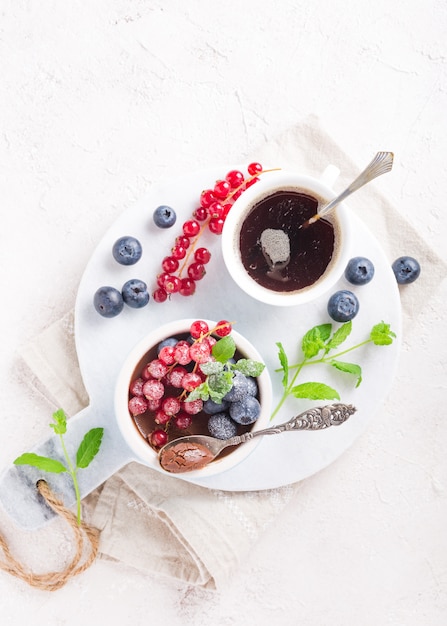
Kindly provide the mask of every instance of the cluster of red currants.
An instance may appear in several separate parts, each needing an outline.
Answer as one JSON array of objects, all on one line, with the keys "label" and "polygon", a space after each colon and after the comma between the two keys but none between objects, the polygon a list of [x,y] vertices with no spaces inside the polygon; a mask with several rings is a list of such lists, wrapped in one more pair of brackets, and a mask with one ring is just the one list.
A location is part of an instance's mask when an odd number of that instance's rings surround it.
[{"label": "cluster of red currants", "polygon": [[219,338],[225,337],[231,333],[232,327],[230,322],[221,319],[212,330],[204,320],[196,320],[191,325],[189,331],[192,340],[169,338],[161,343],[157,349],[157,356],[144,365],[140,374],[130,385],[128,408],[133,418],[147,413],[152,415],[157,427],[150,433],[148,440],[153,447],[158,448],[165,444],[168,439],[167,429],[170,424],[181,430],[187,430],[192,424],[192,416],[202,412],[204,402],[200,399],[188,400],[188,395],[207,379],[199,366],[212,360],[212,348],[217,340],[213,335]]},{"label": "cluster of red currants", "polygon": [[214,234],[221,235],[226,217],[237,199],[244,191],[258,181],[258,177],[263,171],[262,164],[254,162],[247,166],[248,177],[238,170],[232,170],[228,172],[223,180],[218,180],[212,189],[203,190],[200,197],[200,204],[194,211],[191,219],[184,222],[182,228],[182,234],[176,238],[170,254],[163,259],[161,265],[162,271],[157,277],[157,287],[153,293],[154,302],[162,303],[172,294],[179,293],[184,296],[190,296],[195,293],[196,283],[206,275],[206,264],[211,260],[211,252],[205,247],[195,247],[202,233],[207,229]]}]

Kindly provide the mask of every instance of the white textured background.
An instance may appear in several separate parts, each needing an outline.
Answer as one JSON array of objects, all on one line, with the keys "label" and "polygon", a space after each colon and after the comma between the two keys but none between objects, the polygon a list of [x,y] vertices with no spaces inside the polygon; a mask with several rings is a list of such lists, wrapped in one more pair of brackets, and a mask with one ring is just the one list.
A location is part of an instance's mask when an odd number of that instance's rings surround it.
[{"label": "white textured background", "polygon": [[[279,1],[123,0],[58,1],[0,0],[0,168],[1,418],[0,457],[2,466],[47,434],[50,406],[25,384],[16,350],[71,308],[85,263],[110,222],[146,192],[151,183],[206,167],[239,161],[311,112],[360,167],[378,150],[393,150],[397,156],[393,173],[380,180],[381,188],[446,261],[447,4],[442,0],[283,0]],[[416,322],[411,342],[404,342],[398,377],[409,382],[405,412],[394,406],[392,423],[380,416],[358,443],[333,466],[306,481],[277,524],[265,532],[252,555],[224,590],[213,592],[185,588],[102,561],[54,595],[37,591],[0,572],[0,606],[2,623],[14,626],[25,624],[181,624],[185,626],[259,624],[330,626],[444,626],[447,622],[447,444],[445,283]],[[31,535],[16,548],[41,570],[57,556],[38,551]],[[427,397],[426,413],[411,413],[411,396]],[[2,528],[14,544],[15,534],[2,521]]]}]

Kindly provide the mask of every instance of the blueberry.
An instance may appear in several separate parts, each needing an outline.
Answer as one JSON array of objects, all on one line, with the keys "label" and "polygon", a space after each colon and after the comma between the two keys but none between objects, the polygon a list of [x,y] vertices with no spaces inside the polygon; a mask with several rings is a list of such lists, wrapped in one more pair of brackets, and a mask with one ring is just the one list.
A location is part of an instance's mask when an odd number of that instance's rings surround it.
[{"label": "blueberry", "polygon": [[136,238],[129,236],[123,236],[114,243],[112,250],[113,258],[119,263],[123,265],[132,265],[138,262],[142,255],[142,247],[140,243]]},{"label": "blueberry", "polygon": [[359,308],[359,303],[355,294],[347,290],[340,290],[333,294],[328,301],[327,310],[331,318],[339,322],[346,322],[353,319],[357,315]]},{"label": "blueberry", "polygon": [[261,411],[261,407],[259,402],[254,396],[247,395],[239,401],[231,403],[229,410],[231,418],[236,422],[244,425],[251,424],[257,420]]},{"label": "blueberry", "polygon": [[345,270],[345,278],[351,283],[355,285],[363,285],[369,283],[373,278],[375,269],[373,263],[367,258],[358,256],[353,258],[349,261]]},{"label": "blueberry", "polygon": [[147,305],[150,298],[146,283],[138,279],[131,279],[124,284],[122,290],[122,296],[125,303],[132,308],[141,308]]},{"label": "blueberry", "polygon": [[228,393],[224,396],[224,400],[232,402],[240,400],[244,397],[249,394],[249,387],[248,378],[240,372],[236,371],[234,374],[232,383],[234,384]]},{"label": "blueberry", "polygon": [[224,440],[234,436],[237,434],[237,426],[235,422],[225,413],[216,413],[218,414],[211,415],[208,421],[208,430],[211,435],[216,438]]},{"label": "blueberry", "polygon": [[418,261],[412,257],[406,256],[402,256],[395,260],[392,266],[393,271],[395,275],[397,283],[402,284],[408,284],[413,282],[419,277],[421,269]]},{"label": "blueberry", "polygon": [[153,220],[157,227],[162,228],[170,228],[175,224],[176,220],[176,214],[174,210],[170,207],[165,205],[161,205],[154,210],[153,216]]},{"label": "blueberry", "polygon": [[97,312],[104,317],[109,318],[115,317],[122,311],[124,304],[122,294],[116,289],[110,286],[102,286],[94,293],[94,306]]},{"label": "blueberry", "polygon": [[214,402],[212,399],[209,399],[204,402],[203,407],[203,411],[208,414],[211,415],[224,412],[229,406],[230,402],[222,400],[222,402],[218,403]]},{"label": "blueberry", "polygon": [[174,347],[178,342],[178,339],[174,337],[169,337],[171,338],[167,338],[159,343],[157,347],[157,355],[159,354],[162,348],[166,346],[170,346]]}]

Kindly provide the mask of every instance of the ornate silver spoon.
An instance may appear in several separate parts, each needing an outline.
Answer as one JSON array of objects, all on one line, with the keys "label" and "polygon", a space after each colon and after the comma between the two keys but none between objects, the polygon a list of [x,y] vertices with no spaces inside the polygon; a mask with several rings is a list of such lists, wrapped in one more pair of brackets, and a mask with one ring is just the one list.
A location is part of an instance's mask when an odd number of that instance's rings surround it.
[{"label": "ornate silver spoon", "polygon": [[355,180],[341,193],[335,198],[321,207],[315,215],[302,224],[301,228],[306,227],[315,222],[335,208],[341,202],[354,192],[377,177],[392,170],[393,160],[394,156],[392,152],[378,152],[374,158]]},{"label": "ornate silver spoon", "polygon": [[225,448],[245,443],[259,436],[280,434],[286,431],[321,430],[342,424],[357,411],[353,406],[339,403],[309,409],[282,424],[257,431],[247,433],[224,440],[204,435],[192,435],[179,438],[168,443],[159,450],[159,461],[162,468],[171,473],[183,473],[203,468],[216,458]]}]

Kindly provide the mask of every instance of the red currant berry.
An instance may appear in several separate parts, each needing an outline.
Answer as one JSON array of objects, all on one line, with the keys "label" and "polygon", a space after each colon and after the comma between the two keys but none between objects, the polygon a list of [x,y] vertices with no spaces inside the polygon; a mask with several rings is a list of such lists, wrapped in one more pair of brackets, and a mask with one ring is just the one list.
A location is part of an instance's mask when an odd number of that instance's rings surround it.
[{"label": "red currant berry", "polygon": [[160,289],[155,290],[152,295],[153,298],[156,303],[161,303],[166,301],[167,297],[167,292],[162,288],[158,288]]},{"label": "red currant berry", "polygon": [[191,362],[190,349],[190,344],[186,341],[179,341],[175,347],[175,356],[176,362],[182,365],[186,365]]},{"label": "red currant berry", "polygon": [[197,363],[204,363],[210,360],[211,353],[211,349],[209,344],[206,340],[202,342],[197,342],[191,345],[190,350],[190,355],[193,361]]},{"label": "red currant berry", "polygon": [[176,293],[179,291],[180,287],[180,282],[181,284],[180,278],[174,275],[169,275],[164,284],[164,288],[167,293]]},{"label": "red currant berry", "polygon": [[217,342],[216,338],[211,335],[209,335],[206,339],[211,349],[215,344]]},{"label": "red currant berry", "polygon": [[227,197],[230,191],[230,184],[225,180],[221,180],[217,181],[214,187],[214,195],[218,198],[223,199]]},{"label": "red currant berry", "polygon": [[205,276],[206,272],[204,265],[200,263],[194,262],[188,267],[187,271],[189,278],[190,278],[195,281],[200,280]]},{"label": "red currant berry", "polygon": [[182,296],[192,296],[195,292],[196,288],[196,284],[195,281],[189,278],[183,278],[185,279],[181,279],[181,284],[179,292]]},{"label": "red currant berry", "polygon": [[200,202],[201,206],[205,208],[209,208],[208,207],[212,202],[216,200],[216,199],[212,190],[208,189],[201,191]]},{"label": "red currant berry", "polygon": [[190,329],[190,335],[195,339],[197,339],[209,332],[209,327],[207,323],[205,321],[201,320],[196,320],[191,324]]},{"label": "red currant berry", "polygon": [[178,398],[171,396],[167,396],[162,400],[161,407],[166,414],[170,416],[177,414],[180,410],[181,404]]},{"label": "red currant berry", "polygon": [[194,415],[199,413],[203,408],[203,401],[200,399],[196,399],[198,400],[186,401],[182,402],[182,410],[189,414],[190,415]]},{"label": "red currant berry", "polygon": [[128,405],[129,411],[132,416],[140,415],[146,412],[148,408],[147,401],[142,397],[138,396],[134,396],[129,400]]},{"label": "red currant berry", "polygon": [[157,424],[162,425],[163,425],[167,424],[170,420],[172,416],[171,415],[167,415],[162,409],[158,409],[155,414],[154,420]]},{"label": "red currant berry", "polygon": [[186,249],[188,248],[190,244],[190,240],[189,237],[185,236],[177,236],[175,240],[175,245],[183,247]]},{"label": "red currant berry", "polygon": [[185,236],[188,237],[194,237],[199,234],[200,228],[200,224],[195,220],[187,220],[183,225],[183,231]]},{"label": "red currant berry", "polygon": [[238,189],[237,191],[233,193],[232,198],[235,201],[241,196],[244,190],[242,189]]},{"label": "red currant berry", "polygon": [[148,364],[147,369],[148,373],[154,378],[158,380],[162,378],[167,374],[168,368],[164,362],[159,359],[154,359]]},{"label": "red currant berry", "polygon": [[157,276],[157,283],[159,287],[164,289],[164,285],[167,278],[171,275],[166,272],[163,272]]},{"label": "red currant berry", "polygon": [[167,433],[163,430],[159,429],[157,429],[153,431],[149,437],[149,440],[152,446],[159,448],[166,444],[168,439]]},{"label": "red currant berry", "polygon": [[248,165],[247,169],[248,173],[252,176],[262,172],[263,169],[261,164],[256,162],[253,162]]},{"label": "red currant berry", "polygon": [[216,332],[214,333],[220,337],[224,337],[230,334],[232,330],[232,328],[231,323],[226,320],[222,320],[217,323],[215,331]]},{"label": "red currant berry", "polygon": [[223,205],[219,202],[217,201],[212,203],[208,209],[208,214],[211,219],[220,218],[223,216],[224,210]]},{"label": "red currant berry", "polygon": [[148,410],[153,412],[159,409],[161,404],[161,403],[160,399],[147,399],[148,406]]},{"label": "red currant berry", "polygon": [[224,223],[224,219],[222,218],[214,218],[210,220],[209,225],[209,229],[212,233],[217,234],[221,234],[223,230]]},{"label": "red currant berry", "polygon": [[202,379],[200,375],[194,372],[191,372],[184,375],[182,382],[183,389],[189,392],[192,391],[202,383]]},{"label": "red currant berry", "polygon": [[182,388],[182,382],[183,376],[188,372],[185,368],[181,366],[175,366],[167,375],[167,382],[173,387],[177,389]]},{"label": "red currant berry", "polygon": [[174,364],[175,360],[175,353],[174,346],[163,346],[160,351],[158,356],[161,361],[167,365],[171,365]]},{"label": "red currant berry", "polygon": [[188,429],[191,425],[192,423],[192,419],[190,415],[189,415],[185,412],[180,412],[174,419],[174,423],[176,427],[180,430],[184,430]]},{"label": "red currant berry", "polygon": [[159,380],[151,379],[146,381],[143,387],[143,391],[144,395],[147,399],[159,400],[163,397],[165,389],[163,384]]},{"label": "red currant berry", "polygon": [[172,256],[176,259],[179,260],[183,259],[186,255],[186,248],[180,245],[176,245],[172,248],[171,252]]},{"label": "red currant berry", "polygon": [[223,211],[222,218],[225,219],[229,213],[232,207],[232,204],[226,203],[228,204],[223,205]]},{"label": "red currant berry", "polygon": [[251,179],[246,182],[246,188],[248,188],[255,184],[255,183],[259,181],[259,178],[256,177]]},{"label": "red currant berry", "polygon": [[211,255],[210,251],[206,248],[202,247],[203,248],[198,248],[194,253],[194,257],[196,261],[203,264],[207,264],[210,260],[211,259]]},{"label": "red currant berry", "polygon": [[206,208],[203,207],[199,207],[194,210],[193,215],[196,220],[200,221],[204,221],[206,220],[208,216],[208,212]]},{"label": "red currant berry", "polygon": [[162,261],[162,268],[165,272],[169,274],[174,272],[178,269],[179,265],[179,261],[173,257],[171,256],[166,256]]},{"label": "red currant berry", "polygon": [[135,396],[142,396],[144,395],[142,389],[145,381],[141,378],[136,378],[131,384],[129,388],[130,393]]},{"label": "red currant berry", "polygon": [[228,182],[232,189],[234,189],[240,186],[244,181],[244,176],[242,172],[238,170],[232,170],[227,173],[226,178],[227,182]]}]

